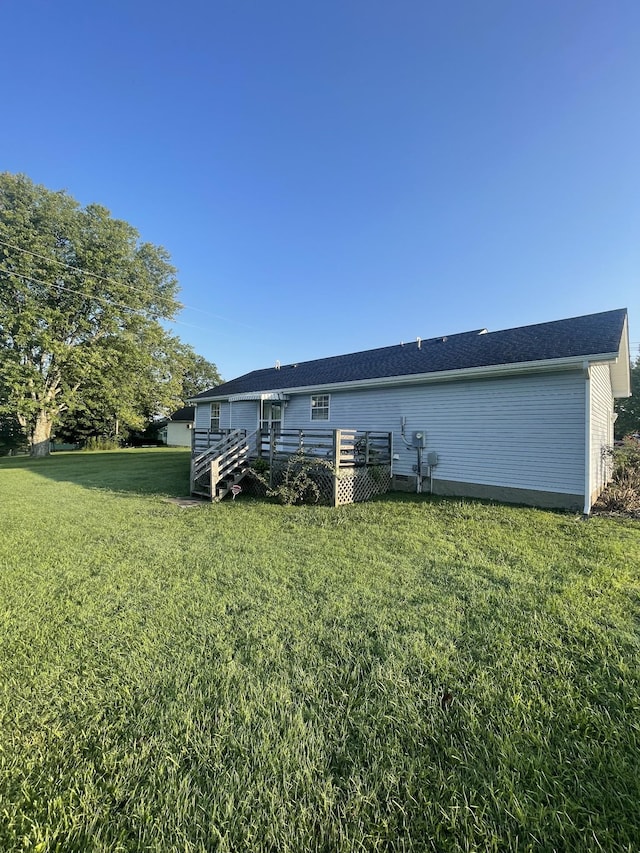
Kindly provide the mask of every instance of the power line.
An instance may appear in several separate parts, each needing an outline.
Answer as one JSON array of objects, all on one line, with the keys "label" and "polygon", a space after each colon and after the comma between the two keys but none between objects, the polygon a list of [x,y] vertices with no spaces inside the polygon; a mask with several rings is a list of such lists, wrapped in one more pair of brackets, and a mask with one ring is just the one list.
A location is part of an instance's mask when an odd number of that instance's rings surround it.
[{"label": "power line", "polygon": [[[87,294],[68,287],[57,282],[49,282],[30,276],[26,276],[16,272],[1,269],[0,272],[10,276],[15,277],[27,282],[31,282],[49,287],[54,287],[83,297],[89,300],[93,300],[98,301],[136,313],[145,313],[140,309],[136,309],[123,303],[119,303],[101,296],[93,294]],[[149,314],[154,312],[145,312]]]},{"label": "power line", "polygon": [[48,262],[53,262],[76,272],[99,279],[103,281],[117,285],[119,287],[123,287],[133,292],[144,294],[147,292],[142,289],[134,287],[116,279],[85,270],[81,267],[64,262],[56,258],[40,254],[9,243],[0,239],[0,244],[12,249],[32,256]]},{"label": "power line", "polygon": [[[16,251],[24,253],[48,262],[53,262],[83,275],[90,276],[106,282],[111,283],[129,290],[135,293],[145,294],[146,291],[113,278],[101,275],[67,263],[55,258],[49,257],[15,245],[0,239],[0,244]],[[220,320],[250,329],[256,328],[249,325],[203,309],[181,303],[179,303],[181,310],[189,310],[204,314]],[[194,328],[203,328],[187,323],[181,323]],[[202,329],[206,331],[210,330]]]},{"label": "power line", "polygon": [[[56,282],[49,282],[32,277],[23,275],[18,273],[0,269],[0,272],[19,278],[25,281],[44,285],[46,287],[52,287],[81,296],[89,300],[94,300],[99,301],[111,306],[121,308],[130,312],[142,315],[152,315],[156,312],[133,308],[123,303],[119,303],[100,296],[88,294],[78,291]],[[174,323],[191,327],[204,331],[211,331],[205,328],[197,326],[178,320],[169,320],[163,318],[165,322]]]}]

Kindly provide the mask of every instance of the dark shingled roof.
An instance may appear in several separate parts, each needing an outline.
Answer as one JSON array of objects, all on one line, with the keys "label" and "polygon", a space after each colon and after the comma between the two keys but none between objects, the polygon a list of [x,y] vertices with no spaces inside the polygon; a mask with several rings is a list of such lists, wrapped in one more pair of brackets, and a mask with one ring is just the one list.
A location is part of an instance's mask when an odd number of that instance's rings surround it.
[{"label": "dark shingled roof", "polygon": [[176,422],[176,421],[187,422],[193,421],[195,417],[195,406],[187,406],[179,409],[174,412],[170,415],[170,420]]},{"label": "dark shingled roof", "polygon": [[415,342],[315,360],[254,371],[197,395],[194,399],[264,391],[323,385],[381,378],[406,376],[537,361],[618,353],[626,315],[626,308],[606,312],[489,333],[481,330],[422,340],[420,346]]}]

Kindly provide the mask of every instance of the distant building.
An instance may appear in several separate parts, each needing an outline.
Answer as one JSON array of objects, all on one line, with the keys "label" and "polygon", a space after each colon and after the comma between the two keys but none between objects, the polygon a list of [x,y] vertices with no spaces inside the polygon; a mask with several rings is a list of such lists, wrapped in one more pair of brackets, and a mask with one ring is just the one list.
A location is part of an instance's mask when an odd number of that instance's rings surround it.
[{"label": "distant building", "polygon": [[186,406],[172,413],[164,426],[160,429],[158,434],[160,439],[168,446],[191,447],[192,441],[192,431],[194,424],[195,406]]}]

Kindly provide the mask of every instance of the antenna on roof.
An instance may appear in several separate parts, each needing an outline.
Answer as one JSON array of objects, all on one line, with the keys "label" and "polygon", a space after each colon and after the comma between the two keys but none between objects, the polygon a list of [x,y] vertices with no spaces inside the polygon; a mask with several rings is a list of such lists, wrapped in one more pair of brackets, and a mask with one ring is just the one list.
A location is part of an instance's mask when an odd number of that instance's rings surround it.
[{"label": "antenna on roof", "polygon": [[280,370],[281,366],[281,362],[278,360],[276,360],[275,364],[275,368],[276,370]]},{"label": "antenna on roof", "polygon": [[421,338],[419,337],[416,338],[417,344],[418,349],[421,349]]}]

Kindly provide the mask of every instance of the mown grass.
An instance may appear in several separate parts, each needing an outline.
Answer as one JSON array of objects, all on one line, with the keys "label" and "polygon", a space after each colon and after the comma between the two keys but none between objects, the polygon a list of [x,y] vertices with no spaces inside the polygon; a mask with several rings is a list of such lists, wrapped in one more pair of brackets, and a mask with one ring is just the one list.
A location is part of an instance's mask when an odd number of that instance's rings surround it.
[{"label": "mown grass", "polygon": [[0,460],[0,849],[51,851],[539,851],[637,851],[640,843],[640,524],[472,502],[399,495],[341,509],[279,506],[241,497],[237,501],[182,510],[162,498],[187,492],[188,455],[167,450],[61,455],[38,462],[22,459]]}]

